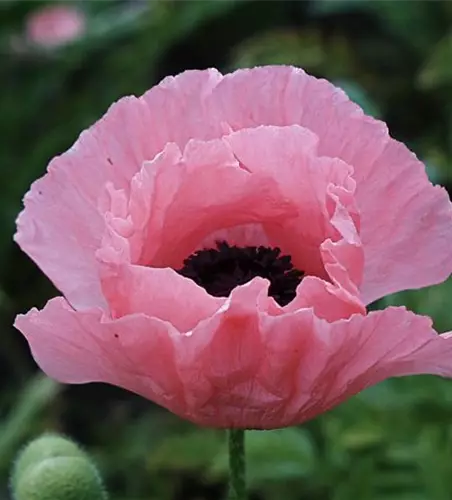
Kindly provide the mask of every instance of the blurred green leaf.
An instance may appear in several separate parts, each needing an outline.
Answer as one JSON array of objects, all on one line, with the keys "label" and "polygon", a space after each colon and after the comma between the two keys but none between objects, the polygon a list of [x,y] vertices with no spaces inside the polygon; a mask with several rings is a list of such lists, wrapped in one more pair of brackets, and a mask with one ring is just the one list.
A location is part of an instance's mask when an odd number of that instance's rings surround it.
[{"label": "blurred green leaf", "polygon": [[0,469],[8,468],[10,459],[18,445],[29,436],[35,422],[42,411],[54,401],[60,390],[61,385],[41,374],[39,374],[28,382],[18,397],[14,406],[9,413],[0,423]]},{"label": "blurred green leaf", "polygon": [[[247,466],[247,478],[251,486],[258,487],[268,482],[289,480],[294,478],[299,479],[312,473],[318,464],[314,446],[308,434],[300,428],[286,428],[272,431],[247,431],[245,439]],[[214,478],[219,477],[223,478],[227,476],[228,466],[228,456],[225,448],[214,460],[207,474]]]},{"label": "blurred green leaf", "polygon": [[151,10],[152,2],[139,2],[120,5],[109,6],[107,8],[88,17],[88,21],[86,31],[81,39],[75,43],[84,45],[86,49],[93,49],[95,43],[99,41],[106,43],[113,39],[123,36],[131,32],[137,32],[152,22],[153,11]]},{"label": "blurred green leaf", "polygon": [[315,15],[336,15],[359,12],[375,16],[383,27],[416,49],[424,52],[430,44],[436,42],[438,30],[437,13],[438,9],[436,4],[442,3],[419,0],[412,0],[408,1],[398,0],[392,1],[382,0],[378,1],[360,0],[314,0],[311,9]]},{"label": "blurred green leaf", "polygon": [[147,466],[150,471],[160,470],[197,471],[208,466],[223,445],[224,439],[223,433],[215,432],[205,429],[200,429],[186,434],[169,436],[158,445],[151,451],[147,460]]},{"label": "blurred green leaf", "polygon": [[246,40],[235,48],[232,57],[231,64],[233,68],[250,67],[258,65],[277,64],[290,64],[308,69],[318,66],[324,61],[325,55],[321,42],[320,33],[313,31],[305,31],[301,33],[292,30],[279,30],[260,34],[255,37]]},{"label": "blurred green leaf", "polygon": [[400,37],[408,44],[420,51],[424,52],[428,51],[429,46],[437,40],[438,29],[440,28],[438,20],[442,14],[437,14],[438,6],[442,2],[433,2],[421,0],[403,1],[374,1],[366,2],[371,10],[380,18],[380,22],[392,32],[396,37]]},{"label": "blurred green leaf", "polygon": [[338,437],[341,445],[346,449],[353,450],[365,449],[382,443],[384,436],[384,430],[378,425],[375,422],[361,421],[354,427],[345,431],[340,435]]},{"label": "blurred green leaf", "polygon": [[450,461],[450,451],[452,444],[451,434],[449,430],[446,436],[440,429],[433,427],[426,427],[419,435],[417,444],[419,452],[419,456],[418,467],[420,472],[420,476],[429,494],[429,497],[439,500],[448,500],[450,497],[450,485],[443,479],[452,475],[452,465]]},{"label": "blurred green leaf", "polygon": [[367,0],[314,0],[311,5],[311,10],[314,14],[321,15],[327,15],[340,14],[360,9],[365,10],[371,7],[367,4],[371,3]]},{"label": "blurred green leaf", "polygon": [[426,89],[434,89],[441,86],[452,84],[452,33],[450,33],[440,41],[433,49],[431,54],[425,63],[419,75],[418,81],[421,86]]}]

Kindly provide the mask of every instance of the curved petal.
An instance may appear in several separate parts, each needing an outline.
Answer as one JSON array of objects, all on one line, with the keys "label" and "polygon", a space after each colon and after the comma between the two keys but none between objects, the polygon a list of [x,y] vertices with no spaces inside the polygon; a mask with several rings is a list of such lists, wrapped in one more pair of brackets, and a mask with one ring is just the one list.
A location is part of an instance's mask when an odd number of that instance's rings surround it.
[{"label": "curved petal", "polygon": [[[332,325],[331,334],[335,341],[342,338],[335,346],[337,355],[325,373],[328,387],[324,387],[324,405],[322,411],[334,406],[362,390],[387,378],[419,374],[431,374],[452,378],[452,332],[440,335],[433,330],[430,318],[416,315],[401,307],[372,312],[365,318],[353,318],[347,322],[340,322]],[[318,413],[318,409],[309,412],[308,419]]]},{"label": "curved petal", "polygon": [[[367,304],[389,293],[408,288],[416,288],[442,282],[452,273],[452,256],[448,243],[452,237],[452,211],[450,202],[445,191],[429,183],[422,163],[402,144],[390,138],[385,124],[365,115],[357,105],[351,102],[343,92],[326,81],[311,77],[298,68],[279,66],[240,70],[224,77],[214,90],[211,97],[214,115],[221,114],[232,130],[268,125],[281,126],[299,124],[314,132],[319,137],[318,154],[342,159],[354,168],[354,177],[357,183],[356,198],[361,216],[361,237],[365,251],[366,266],[361,290],[363,299]],[[405,259],[408,251],[411,259]]]},{"label": "curved petal", "polygon": [[76,383],[103,381],[135,392],[198,424],[216,427],[276,428],[300,423],[328,410],[358,392],[388,377],[424,373],[452,377],[452,333],[437,336],[428,318],[417,316],[401,308],[393,308],[332,323],[316,318],[311,309],[305,309],[277,316],[270,314],[272,299],[267,296],[268,281],[257,278],[247,284],[235,289],[221,307],[209,318],[199,323],[192,331],[181,334],[167,322],[138,313],[113,320],[105,319],[101,310],[75,311],[61,298],[51,300],[41,312],[34,310],[17,318],[16,325],[26,336],[36,361],[47,374],[63,382]]},{"label": "curved petal", "polygon": [[[311,400],[310,387],[318,381],[334,353],[329,349],[322,335],[317,335],[316,321],[323,322],[314,316],[312,309],[299,309],[293,314],[285,312],[275,316],[275,302],[267,296],[268,281],[256,277],[250,282],[233,290],[226,302],[212,317],[200,323],[189,336],[182,336],[177,339],[179,357],[177,363],[184,386],[187,407],[185,417],[202,425],[220,427],[273,428],[286,426],[292,420],[299,417],[300,406]],[[331,298],[329,302],[334,304],[335,298]]]},{"label": "curved petal", "polygon": [[42,311],[32,309],[25,315],[19,315],[16,319],[15,325],[27,339],[34,358],[43,371],[51,377],[63,383],[105,382],[137,393],[163,406],[180,415],[184,414],[184,396],[175,361],[174,338],[180,334],[168,323],[141,315],[132,315],[112,321],[104,317],[102,311],[98,309],[74,311],[64,299],[60,297],[50,300]]},{"label": "curved petal", "polygon": [[207,121],[201,119],[204,100],[221,76],[216,70],[186,72],[174,78],[167,78],[140,98],[126,97],[114,104],[100,120],[82,134],[72,148],[50,162],[47,174],[34,183],[24,200],[25,208],[18,218],[18,230],[15,238],[19,245],[39,266],[64,294],[74,307],[105,306],[101,292],[94,252],[99,246],[104,230],[104,222],[98,207],[99,197],[109,182],[117,189],[128,190],[131,179],[139,170],[144,161],[153,159],[163,148],[167,142],[178,141],[182,147],[191,136],[214,137],[222,134]]},{"label": "curved petal", "polygon": [[296,311],[300,309],[312,309],[313,313],[319,318],[332,322],[348,318],[354,314],[366,314],[366,308],[357,295],[348,291],[347,289],[314,276],[306,276],[302,281],[297,288],[296,296],[290,303],[281,308],[276,302],[272,314],[278,315]]},{"label": "curved petal", "polygon": [[318,400],[311,390],[326,369],[333,352],[328,346],[328,340],[317,334],[316,319],[311,309],[301,309],[292,314],[272,315],[273,303],[267,296],[268,283],[264,279],[256,278],[247,284],[234,289],[224,306],[211,318],[199,324],[189,336],[178,338],[179,347],[178,352],[183,354],[177,362],[185,388],[187,408],[185,417],[202,425],[221,427],[240,427],[264,429],[287,426],[299,417],[299,409]]},{"label": "curved petal", "polygon": [[[452,377],[452,333],[439,335],[432,329],[429,318],[417,316],[402,308],[393,308],[332,323],[316,318],[309,309],[299,310],[291,314],[273,316],[265,313],[264,286],[257,280],[233,292],[229,301],[213,318],[198,326],[191,337],[178,339],[184,346],[184,358],[177,360],[185,386],[187,409],[186,417],[203,425],[224,427],[271,428],[299,424],[334,407],[360,391],[389,377],[425,373]],[[197,391],[195,380],[201,382],[202,392]]]},{"label": "curved petal", "polygon": [[182,276],[172,269],[168,268],[154,268],[124,264],[119,265],[106,265],[102,267],[102,278],[103,290],[108,302],[112,316],[117,318],[131,314],[140,313],[169,322],[180,332],[187,332],[191,330],[201,321],[213,315],[222,305],[226,299],[211,296],[191,279]]},{"label": "curved petal", "polygon": [[[261,222],[272,244],[281,248],[283,252],[290,255],[295,266],[309,274],[326,277],[325,269],[332,280],[348,289],[352,293],[357,294],[356,286],[361,283],[363,266],[363,252],[356,226],[359,225],[359,217],[353,199],[355,184],[351,177],[352,167],[337,159],[317,156],[317,146],[318,138],[308,130],[296,125],[284,127],[262,126],[257,128],[241,130],[223,138],[226,143],[230,145],[235,156],[246,170],[256,175],[264,173],[274,178],[280,191],[285,198],[290,200],[297,206],[297,215],[289,220]],[[320,250],[325,241],[329,239],[329,246]],[[343,272],[337,271],[339,266]]]},{"label": "curved petal", "polygon": [[[176,77],[167,78],[139,99],[132,97],[123,99],[113,106],[101,120],[83,134],[71,150],[51,162],[48,175],[33,185],[25,200],[25,209],[18,221],[19,228],[16,238],[19,244],[66,295],[74,306],[105,305],[101,293],[92,249],[97,247],[103,230],[103,222],[97,210],[97,199],[106,182],[111,181],[117,189],[125,189],[143,161],[150,160],[171,140],[183,148],[190,138],[210,139],[247,127],[300,124],[319,136],[319,154],[340,158],[354,167],[357,184],[356,194],[361,220],[366,267],[361,290],[363,299],[367,302],[400,289],[424,286],[442,281],[451,274],[452,260],[447,244],[452,235],[451,206],[446,193],[428,182],[422,165],[403,145],[389,138],[385,125],[368,117],[340,91],[327,82],[310,77],[295,67],[267,67],[239,71],[222,78],[216,70],[186,72]],[[416,251],[410,260],[404,258],[407,249]],[[412,221],[411,225],[401,224],[402,217]]]},{"label": "curved petal", "polygon": [[116,203],[124,193],[116,193],[112,198],[112,207],[107,214],[107,232],[98,256],[105,261],[124,261],[157,267],[181,267],[183,262],[210,234],[219,229],[272,220],[285,221],[296,214],[296,206],[279,192],[277,180],[268,175],[251,173],[240,166],[229,146],[220,140],[208,141],[190,141],[182,154],[176,144],[170,144],[151,162],[146,162],[141,171],[132,179],[130,197],[125,211],[118,210],[114,205],[122,207],[122,203]]},{"label": "curved petal", "polygon": [[[355,315],[349,319],[330,323],[314,317],[309,318],[305,311],[298,311],[291,315],[266,319],[266,350],[276,349],[281,358],[293,359],[293,363],[287,363],[291,368],[284,381],[280,381],[278,387],[290,386],[292,380],[291,399],[286,400],[284,420],[286,425],[299,424],[334,407],[360,391],[389,377],[426,373],[452,377],[452,334],[438,335],[431,327],[430,318],[417,316],[403,308],[390,308],[385,310],[373,312],[366,316]],[[273,362],[272,356],[268,354],[268,365],[262,367],[262,374],[267,384],[271,384],[270,370]],[[304,354],[297,360],[293,353],[293,349]]]},{"label": "curved petal", "polygon": [[102,119],[82,134],[74,146],[65,153],[51,161],[46,175],[34,183],[24,199],[25,208],[18,218],[18,230],[15,237],[19,245],[42,269],[75,307],[94,306],[104,306],[104,300],[101,294],[96,262],[94,254],[100,243],[104,228],[104,222],[98,209],[98,198],[107,181],[117,186],[127,188],[129,180],[140,167],[142,161],[152,153],[148,147],[148,128],[150,119],[146,106],[138,99],[132,97],[123,99],[113,105]]},{"label": "curved petal", "polygon": [[[436,335],[429,320],[397,307],[364,315],[352,289],[361,280],[359,266],[348,266],[359,248],[359,211],[366,266],[360,292],[367,302],[401,288],[431,284],[445,279],[452,270],[452,255],[448,246],[452,236],[451,205],[444,191],[429,184],[421,164],[404,146],[390,139],[383,124],[365,116],[341,91],[294,68],[261,68],[222,77],[216,72],[190,72],[165,81],[142,98],[127,98],[114,105],[104,118],[81,136],[73,148],[50,164],[48,174],[32,186],[18,223],[17,241],[66,295],[75,307],[100,306],[76,312],[62,297],[50,301],[42,311],[33,310],[17,318],[15,323],[28,339],[35,359],[48,374],[64,382],[104,381],[134,391],[199,424],[221,427],[273,428],[300,423],[336,405],[352,395],[386,377],[428,372],[452,378],[452,334]],[[286,160],[298,149],[315,148],[312,131],[319,137],[317,165],[343,175],[343,181],[321,184],[331,232],[319,249],[332,285],[314,277],[301,282],[294,304],[280,309],[268,295],[268,281],[257,278],[233,291],[227,299],[214,299],[184,280],[175,280],[173,271],[159,268],[154,276],[171,281],[179,298],[171,304],[153,290],[153,303],[146,303],[144,292],[151,279],[151,271],[126,265],[131,262],[174,267],[214,231],[249,224],[262,224],[270,238],[284,236],[290,242],[286,228],[277,228],[297,215],[293,177],[283,175],[279,183],[275,181],[277,160],[261,136],[252,155],[247,140],[260,134],[262,130],[234,132],[230,138],[205,141],[233,131],[264,124],[284,126],[298,123],[304,127],[289,127],[294,140],[278,155]],[[104,275],[103,287],[117,318],[104,315],[97,257],[110,264],[114,275]],[[345,162],[353,167],[358,207],[354,206],[351,172]],[[182,303],[194,306],[191,311],[171,311]],[[344,309],[338,292],[350,301]],[[400,223],[403,216],[413,222],[405,226]],[[284,131],[265,136],[270,141]],[[327,292],[333,305],[329,310]]]},{"label": "curved petal", "polygon": [[141,99],[145,102],[151,114],[153,123],[152,134],[152,140],[155,145],[154,154],[151,158],[165,147],[168,142],[175,142],[182,150],[191,139],[208,140],[221,137],[227,128],[226,124],[222,122],[222,117],[216,114],[214,109],[210,105],[208,99],[213,90],[223,77],[216,69],[208,69],[204,70],[188,70],[176,76],[171,76],[164,79],[157,85],[144,94]]}]

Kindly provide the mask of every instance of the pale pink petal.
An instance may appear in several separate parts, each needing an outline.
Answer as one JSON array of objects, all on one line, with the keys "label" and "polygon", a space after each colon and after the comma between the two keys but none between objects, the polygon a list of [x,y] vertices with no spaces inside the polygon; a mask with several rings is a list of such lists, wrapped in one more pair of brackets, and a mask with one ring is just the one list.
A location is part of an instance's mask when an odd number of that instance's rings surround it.
[{"label": "pale pink petal", "polygon": [[[181,332],[191,331],[200,322],[210,317],[225,303],[226,299],[213,297],[190,279],[183,277],[170,268],[155,268],[114,262],[102,264],[101,271],[104,294],[108,302],[109,309],[113,317],[120,317],[128,314],[141,313],[169,322]],[[358,297],[333,284],[312,276],[306,276],[298,286],[296,296],[288,305],[281,307],[273,299],[269,299],[266,309],[269,314],[280,315],[303,309],[311,309],[317,317],[332,321],[349,317],[355,313],[365,314],[365,308]]]},{"label": "pale pink petal", "polygon": [[[263,243],[256,222],[269,234],[274,244],[290,255],[301,270],[325,276],[324,264],[334,286],[326,281],[305,279],[299,288],[294,303],[299,307],[313,307],[319,317],[335,320],[365,310],[357,295],[357,290],[353,280],[359,281],[362,268],[362,252],[353,219],[356,215],[351,198],[347,198],[354,186],[350,178],[350,168],[342,162],[309,156],[315,146],[315,138],[299,126],[285,128],[265,127],[239,132],[221,141],[191,141],[182,154],[176,144],[171,144],[151,162],[146,163],[132,181],[129,201],[124,200],[124,190],[109,194],[111,207],[106,220],[108,229],[102,248],[97,254],[101,261],[109,263],[113,269],[132,263],[140,265],[181,267],[183,259],[199,248],[214,235],[220,236],[226,227],[234,236],[234,228],[242,230],[241,237],[257,236],[254,242],[248,239],[247,244],[258,245]],[[146,305],[147,296],[141,284],[135,294],[126,275],[118,271],[103,289],[116,316],[139,311],[151,314],[152,304]],[[147,285],[153,289],[151,272],[143,272]],[[305,137],[307,153],[297,147],[298,140]],[[268,144],[270,149],[258,152],[259,144]],[[174,288],[168,279],[165,297]],[[315,254],[316,268],[309,259]],[[143,291],[144,299],[138,298]]]},{"label": "pale pink petal", "polygon": [[[317,323],[329,324],[316,318],[310,308],[274,316],[274,300],[267,296],[268,281],[256,277],[250,282],[233,290],[226,302],[212,317],[200,323],[189,336],[182,336],[177,339],[179,356],[177,363],[184,386],[187,407],[185,417],[203,425],[221,427],[274,428],[296,423],[295,419],[304,420],[299,414],[300,408],[309,400],[317,404],[316,394],[310,392],[334,355],[333,349],[318,330]],[[320,301],[326,301],[324,294]]]},{"label": "pale pink petal", "polygon": [[[256,175],[264,173],[273,177],[277,182],[279,190],[285,198],[291,200],[297,207],[297,216],[289,220],[263,221],[262,225],[273,245],[281,248],[285,254],[291,255],[294,266],[308,274],[324,277],[328,274],[331,279],[355,294],[362,278],[363,262],[363,252],[356,226],[359,222],[358,214],[353,202],[353,194],[355,187],[350,166],[337,159],[317,156],[316,150],[318,139],[312,133],[297,125],[287,127],[276,127],[270,126],[241,130],[222,139],[231,146],[236,157],[245,169]],[[320,248],[326,240],[330,240],[328,247]]]},{"label": "pale pink petal", "polygon": [[[306,311],[297,311],[292,315],[268,318],[262,323],[265,334],[268,363],[261,366],[262,384],[272,387],[292,387],[291,400],[286,399],[283,407],[285,426],[300,423],[326,411],[366,388],[390,377],[425,373],[452,377],[452,339],[450,334],[439,335],[431,328],[431,319],[415,315],[403,308],[390,308],[383,311],[372,312],[368,315],[355,315],[349,319],[331,323],[307,315]],[[286,378],[276,385],[272,372],[275,361],[271,353],[273,348],[282,359],[286,359]],[[294,350],[301,355],[296,357]]]},{"label": "pale pink petal", "polygon": [[[294,68],[280,67],[240,71],[224,78],[216,71],[189,72],[166,80],[140,98],[123,98],[101,120],[84,134],[69,151],[51,162],[48,174],[32,186],[19,219],[16,240],[68,297],[51,300],[41,312],[35,309],[15,319],[42,370],[58,380],[71,383],[102,381],[131,390],[198,424],[219,427],[272,428],[302,423],[387,377],[423,373],[452,377],[452,333],[440,336],[432,329],[430,320],[396,307],[366,315],[363,303],[403,288],[423,286],[444,280],[452,271],[452,208],[444,191],[429,184],[423,167],[405,147],[389,138],[385,125],[365,116],[341,91]],[[259,277],[233,290],[227,298],[213,298],[195,283],[175,273],[191,253],[223,235],[231,243],[278,246],[293,259],[295,266],[309,274],[298,286],[295,300],[282,308],[268,294],[269,281]]]},{"label": "pale pink petal", "polygon": [[318,319],[307,308],[290,314],[275,316],[266,314],[265,286],[258,278],[246,285],[234,290],[228,302],[212,319],[200,324],[190,337],[180,337],[184,358],[177,361],[185,386],[187,417],[201,424],[225,427],[272,428],[298,424],[330,409],[360,391],[388,377],[425,373],[452,377],[452,334],[438,335],[432,328],[429,318],[417,316],[401,308],[394,308],[331,323]]},{"label": "pale pink petal", "polygon": [[143,95],[142,99],[146,104],[152,117],[153,125],[150,135],[156,147],[155,154],[162,150],[167,143],[174,141],[182,150],[191,139],[208,140],[221,137],[227,128],[222,119],[210,105],[209,99],[213,90],[223,77],[217,70],[213,69],[193,70],[186,71],[176,76],[167,77]]},{"label": "pale pink petal", "polygon": [[19,245],[39,266],[75,307],[94,306],[104,306],[104,301],[100,288],[95,251],[99,247],[105,226],[98,204],[99,196],[108,181],[119,187],[127,188],[131,178],[152,151],[147,152],[149,140],[148,128],[150,120],[145,103],[135,98],[125,98],[112,106],[106,115],[92,127],[83,133],[71,149],[51,162],[46,175],[34,183],[24,199],[25,208],[18,218],[18,230],[15,237]]},{"label": "pale pink petal", "polygon": [[180,357],[177,362],[185,390],[187,408],[185,417],[202,425],[218,427],[275,428],[305,420],[299,409],[308,402],[318,404],[319,395],[313,390],[326,369],[334,354],[328,345],[329,339],[324,338],[316,327],[316,322],[327,323],[315,318],[312,309],[302,309],[293,314],[289,313],[276,316],[271,313],[275,303],[267,296],[268,281],[256,278],[250,282],[233,290],[225,305],[209,319],[199,324],[190,335],[178,338]]},{"label": "pale pink petal", "polygon": [[283,125],[299,124],[314,132],[319,138],[319,154],[342,159],[354,168],[354,177],[357,184],[356,197],[361,218],[361,237],[365,251],[366,266],[361,291],[364,300],[368,303],[386,294],[408,288],[415,288],[441,282],[452,273],[452,255],[448,243],[452,237],[452,216],[451,205],[444,190],[433,186],[428,182],[424,167],[405,146],[390,138],[384,124],[364,115],[359,107],[350,101],[344,93],[326,81],[306,75],[301,69],[281,66],[241,70],[224,77],[212,93],[212,107],[219,111],[232,130],[268,125]]},{"label": "pale pink petal", "polygon": [[175,363],[174,338],[180,334],[168,323],[141,315],[132,315],[112,321],[104,317],[101,310],[74,311],[63,298],[55,298],[48,302],[42,312],[33,309],[25,315],[19,315],[16,319],[15,325],[27,338],[34,358],[44,372],[60,382],[71,383],[104,382],[119,386],[148,398],[178,414],[184,414],[184,396]]},{"label": "pale pink petal", "polygon": [[295,314],[271,315],[272,304],[267,295],[268,282],[260,278],[256,278],[247,284],[234,289],[224,306],[210,319],[200,323],[190,336],[180,337],[178,351],[181,355],[177,362],[185,388],[187,411],[186,417],[202,425],[225,427],[270,428],[281,427],[293,422],[294,416],[302,420],[298,412],[306,400],[316,401],[311,389],[326,368],[331,353],[326,340],[317,335],[315,317],[310,309],[298,310]]},{"label": "pale pink petal", "polygon": [[302,309],[311,308],[315,315],[330,322],[348,318],[354,314],[365,314],[366,309],[359,297],[342,287],[314,276],[305,276],[297,288],[296,296],[290,303],[281,308],[276,302],[270,313],[277,315],[296,311]]},{"label": "pale pink petal", "polygon": [[[422,166],[404,146],[389,138],[384,125],[368,117],[340,91],[327,82],[308,76],[299,69],[287,67],[268,67],[236,72],[223,78],[216,70],[187,72],[175,77],[168,78],[141,98],[125,98],[112,107],[104,118],[83,134],[71,150],[53,161],[50,168],[53,172],[34,185],[26,200],[28,208],[19,220],[18,242],[77,307],[92,304],[103,305],[91,249],[98,245],[103,225],[97,210],[98,199],[107,182],[112,182],[116,189],[128,189],[129,181],[145,160],[151,160],[170,140],[182,147],[192,138],[210,139],[233,131],[264,124],[283,125],[299,124],[315,133],[319,139],[319,154],[341,158],[352,166],[357,184],[356,196],[362,219],[361,224],[366,266],[361,292],[367,303],[383,295],[403,288],[423,286],[441,281],[451,273],[452,257],[445,243],[452,237],[451,208],[445,192],[429,184]],[[75,237],[61,228],[67,215]],[[50,206],[62,206],[63,216],[57,216]],[[55,261],[51,254],[57,251],[64,257]],[[414,249],[412,259],[405,259],[405,253]],[[413,220],[413,225],[401,224],[402,219]],[[80,237],[83,248],[75,241]],[[80,227],[90,220],[89,227]]]},{"label": "pale pink petal", "polygon": [[170,144],[151,162],[146,162],[141,170],[132,180],[127,212],[121,214],[112,208],[107,214],[107,230],[101,249],[97,255],[101,260],[111,262],[128,262],[161,267],[180,268],[187,257],[200,246],[205,239],[217,230],[275,220],[284,221],[295,215],[294,203],[279,192],[277,180],[264,172],[257,174],[251,173],[240,165],[229,146],[221,140],[208,141],[190,141],[182,153],[175,144]]},{"label": "pale pink petal", "polygon": [[225,299],[211,296],[191,279],[183,277],[170,268],[154,268],[123,264],[121,265],[109,265],[103,266],[102,276],[103,290],[108,301],[111,313],[114,318],[136,313],[142,313],[170,323],[181,332],[186,332],[192,329],[201,321],[213,315],[224,303]]},{"label": "pale pink petal", "polygon": [[[131,179],[140,169],[144,161],[153,159],[170,140],[178,140],[182,143],[191,136],[189,123],[196,119],[198,125],[193,125],[193,133],[204,136],[216,135],[211,125],[200,119],[203,100],[221,76],[215,70],[187,72],[175,78],[169,78],[140,98],[126,97],[114,104],[98,122],[80,135],[78,140],[70,150],[50,162],[47,175],[35,182],[24,200],[25,209],[19,216],[16,240],[24,251],[32,258],[75,307],[104,306],[105,302],[101,294],[96,261],[94,254],[104,233],[104,224],[99,205],[107,184],[128,191]],[[190,115],[188,108],[194,110]]]},{"label": "pale pink petal", "polygon": [[116,320],[105,318],[101,310],[74,311],[62,298],[51,300],[41,312],[34,310],[17,318],[16,325],[24,334],[29,342],[36,361],[47,374],[63,382],[78,383],[101,381],[117,385],[137,393],[198,424],[216,427],[272,428],[298,424],[328,410],[358,392],[388,377],[424,373],[452,377],[452,334],[436,335],[428,318],[417,316],[401,308],[392,308],[331,323],[317,318],[309,308],[277,316],[270,314],[272,299],[267,296],[268,281],[256,278],[247,284],[236,288],[212,316],[202,321],[190,332],[180,333],[167,322],[140,314],[129,315]]},{"label": "pale pink petal", "polygon": [[234,289],[222,308],[213,316],[198,325],[190,335],[178,337],[178,354],[177,363],[180,375],[183,382],[186,401],[186,418],[202,424],[218,427],[230,427],[238,424],[238,420],[248,423],[250,415],[256,406],[263,409],[276,403],[276,399],[261,392],[256,376],[266,354],[262,341],[259,313],[259,307],[268,307],[270,300],[267,295],[268,281],[260,278],[255,278],[250,282]]}]

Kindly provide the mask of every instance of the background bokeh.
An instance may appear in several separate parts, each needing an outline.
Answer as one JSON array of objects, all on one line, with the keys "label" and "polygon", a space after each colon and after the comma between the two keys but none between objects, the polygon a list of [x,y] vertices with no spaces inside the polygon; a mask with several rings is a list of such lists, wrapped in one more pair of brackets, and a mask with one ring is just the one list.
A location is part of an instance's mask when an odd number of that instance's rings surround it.
[{"label": "background bokeh", "polygon": [[[80,441],[96,459],[114,500],[206,500],[223,498],[226,473],[226,453],[223,433],[195,428],[148,402],[118,389],[99,384],[69,387],[59,385],[39,374],[23,339],[11,325],[16,314],[43,303],[58,293],[36,267],[13,243],[14,221],[30,182],[43,174],[50,158],[68,148],[82,130],[102,115],[113,101],[125,94],[141,94],[165,76],[190,68],[216,67],[223,71],[269,63],[296,64],[313,74],[333,80],[369,113],[386,121],[394,137],[403,141],[425,162],[432,181],[452,190],[452,1],[373,1],[361,0],[264,1],[228,0],[81,1],[59,3],[78,7],[87,22],[79,37],[59,46],[41,46],[25,31],[30,14],[53,2],[1,0],[0,7],[0,498],[7,499],[7,475],[12,457],[26,440],[46,430],[61,431]],[[450,500],[452,496],[452,382],[429,376],[390,380],[364,392],[338,408],[300,428],[248,433],[249,476],[253,500],[292,500]],[[439,331],[452,330],[452,283],[418,291],[394,295],[374,305],[405,304],[416,312],[431,315]]]}]

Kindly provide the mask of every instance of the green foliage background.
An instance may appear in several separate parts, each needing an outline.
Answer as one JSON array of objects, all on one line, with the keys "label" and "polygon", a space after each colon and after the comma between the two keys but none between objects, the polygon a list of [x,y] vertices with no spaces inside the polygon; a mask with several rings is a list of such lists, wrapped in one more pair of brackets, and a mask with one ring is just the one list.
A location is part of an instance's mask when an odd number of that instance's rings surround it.
[{"label": "green foliage background", "polygon": [[[88,16],[88,31],[82,39],[52,52],[10,41],[22,36],[26,15],[48,2],[16,0],[0,1],[0,265],[0,499],[8,498],[6,483],[12,456],[27,439],[45,430],[63,431],[79,441],[96,458],[114,500],[219,499],[224,493],[227,460],[223,433],[193,427],[146,401],[118,389],[98,384],[76,387],[62,387],[38,373],[24,341],[11,325],[16,314],[43,303],[58,292],[12,242],[14,222],[29,184],[44,172],[50,158],[68,148],[82,130],[99,118],[113,101],[125,94],[140,94],[167,75],[187,69],[215,66],[224,71],[245,66],[272,63],[295,64],[337,83],[368,112],[388,122],[392,135],[408,144],[425,162],[432,181],[452,188],[452,1],[375,1],[361,0],[263,1],[234,0],[81,1],[77,4]],[[248,433],[249,474],[253,500],[329,500],[449,500],[452,496],[452,382],[428,376],[387,381],[361,394],[335,410],[301,427],[271,432]],[[404,303],[416,312],[431,315],[439,331],[452,330],[452,285],[450,281],[438,287],[391,296],[373,307]]]}]

